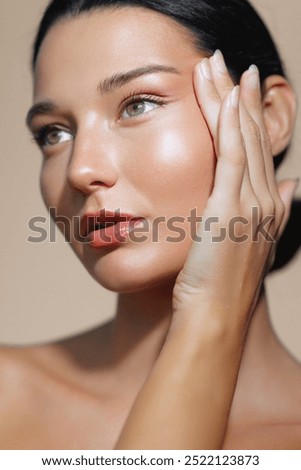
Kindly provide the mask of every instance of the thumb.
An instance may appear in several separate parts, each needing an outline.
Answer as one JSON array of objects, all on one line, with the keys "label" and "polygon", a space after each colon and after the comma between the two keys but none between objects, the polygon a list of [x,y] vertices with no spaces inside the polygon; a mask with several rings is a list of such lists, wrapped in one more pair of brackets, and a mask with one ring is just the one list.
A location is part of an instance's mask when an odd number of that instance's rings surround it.
[{"label": "thumb", "polygon": [[291,212],[292,203],[298,187],[300,179],[290,179],[288,180],[284,180],[278,183],[278,188],[280,197],[284,205],[285,209],[285,213],[278,232],[280,238],[288,222]]}]

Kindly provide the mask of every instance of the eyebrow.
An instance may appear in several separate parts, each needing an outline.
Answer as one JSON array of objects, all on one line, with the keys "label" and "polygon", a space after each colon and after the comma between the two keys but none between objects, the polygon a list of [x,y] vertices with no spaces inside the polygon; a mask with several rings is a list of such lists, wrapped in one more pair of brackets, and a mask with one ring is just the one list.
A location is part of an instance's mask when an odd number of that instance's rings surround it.
[{"label": "eyebrow", "polygon": [[37,115],[43,115],[55,112],[57,108],[55,104],[51,101],[45,101],[36,104],[31,107],[27,114],[26,119],[26,126],[30,128],[33,118]]},{"label": "eyebrow", "polygon": [[[146,66],[137,68],[124,73],[116,74],[110,77],[105,79],[99,83],[98,88],[101,95],[104,95],[124,86],[131,81],[142,76],[155,73],[172,73],[176,74],[181,75],[181,72],[175,68],[171,66],[162,65],[156,64],[151,64]],[[26,125],[30,128],[33,118],[37,115],[43,115],[53,113],[58,109],[54,102],[50,101],[44,101],[33,105],[29,110],[26,117]]]},{"label": "eyebrow", "polygon": [[101,94],[105,94],[113,91],[125,85],[131,81],[139,77],[144,75],[163,72],[170,73],[181,74],[176,68],[169,66],[155,64],[151,64],[146,66],[135,69],[125,73],[116,74],[111,77],[104,80],[99,84],[98,88]]}]

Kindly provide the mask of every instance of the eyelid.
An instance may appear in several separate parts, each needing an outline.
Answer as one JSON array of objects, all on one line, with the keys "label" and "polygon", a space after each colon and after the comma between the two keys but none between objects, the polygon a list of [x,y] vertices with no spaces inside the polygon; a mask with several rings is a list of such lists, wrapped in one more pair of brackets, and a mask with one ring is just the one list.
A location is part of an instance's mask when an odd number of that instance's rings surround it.
[{"label": "eyelid", "polygon": [[123,113],[127,106],[136,102],[143,101],[147,101],[158,104],[163,106],[163,105],[167,104],[166,97],[156,94],[150,94],[145,92],[141,92],[133,91],[130,95],[126,95],[126,96],[122,101],[119,107],[118,112],[119,119],[121,118],[121,114]]},{"label": "eyelid", "polygon": [[[39,147],[43,148],[47,147],[50,148],[54,146],[59,144],[48,145],[43,143],[43,140],[46,136],[46,134],[52,131],[60,131],[68,133],[71,137],[74,137],[73,133],[68,129],[65,128],[60,125],[56,124],[42,124],[34,131],[32,131],[34,141],[36,142]],[[67,142],[65,141],[66,142],[61,142],[63,143]]]},{"label": "eyelid", "polygon": [[[143,101],[148,101],[162,106],[167,104],[166,95],[158,94],[151,94],[145,91],[139,90],[140,91],[135,90],[129,95],[127,94],[122,100],[118,108],[118,120],[122,119],[121,118],[121,114],[123,113],[127,106],[136,102]],[[37,143],[40,147],[44,147],[47,145],[42,144],[42,140],[46,133],[52,130],[56,130],[63,131],[69,133],[73,138],[74,136],[71,130],[66,128],[59,124],[41,123],[35,130],[34,127],[31,131],[33,141]],[[129,120],[132,119],[139,119],[139,114],[138,116],[126,118]],[[48,147],[52,147],[50,144]],[[145,113],[140,116],[142,117]]]}]

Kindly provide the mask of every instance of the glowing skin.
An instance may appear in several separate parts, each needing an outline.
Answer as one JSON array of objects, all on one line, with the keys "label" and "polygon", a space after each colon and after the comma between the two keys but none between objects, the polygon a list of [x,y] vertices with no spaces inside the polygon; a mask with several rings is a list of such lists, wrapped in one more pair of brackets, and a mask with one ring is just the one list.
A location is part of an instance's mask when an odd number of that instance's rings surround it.
[{"label": "glowing skin", "polygon": [[[71,448],[134,449],[163,448],[226,449],[292,446],[300,448],[300,424],[297,432],[292,422],[301,422],[299,411],[300,369],[280,346],[271,328],[264,293],[257,304],[241,359],[245,323],[253,312],[249,304],[256,296],[269,250],[264,242],[258,247],[250,243],[236,247],[225,242],[216,247],[207,243],[203,251],[194,243],[185,263],[191,290],[181,291],[181,283],[176,284],[179,309],[172,308],[172,294],[175,278],[184,263],[191,242],[188,237],[178,244],[166,244],[167,226],[161,223],[159,243],[135,244],[131,241],[114,249],[99,250],[72,240],[73,248],[91,274],[106,287],[121,292],[115,318],[108,324],[85,334],[47,346],[28,348],[18,360],[18,352],[12,351],[8,368],[13,379],[21,375],[20,400],[26,413],[20,413],[13,393],[7,390],[12,412],[0,417],[7,448]],[[259,86],[250,87],[250,70],[241,79],[241,101],[230,107],[228,91],[234,87],[228,73],[219,74],[212,58],[203,60],[212,81],[194,70],[200,58],[185,30],[167,17],[148,10],[130,8],[113,11],[106,10],[64,21],[51,28],[42,45],[36,68],[34,103],[48,102],[48,110],[32,117],[31,128],[35,134],[44,124],[59,127],[60,131],[48,132],[41,175],[42,192],[47,205],[57,208],[57,214],[71,218],[104,209],[117,210],[152,220],[158,217],[187,216],[194,207],[198,214],[248,214],[251,202],[259,204],[264,214],[268,213],[267,202],[271,202],[277,219],[270,232],[279,231],[280,209],[268,139],[257,138],[254,129],[264,130],[263,110],[273,149],[283,150],[290,139],[294,112],[292,94],[283,77],[269,76],[264,85],[264,107]],[[99,84],[110,76],[150,65],[173,68],[164,72],[144,75],[109,93],[101,94]],[[164,99],[165,105],[148,102],[122,107],[122,102],[133,93]],[[295,183],[287,181],[279,190],[286,205],[286,223]],[[218,157],[217,170],[211,135],[215,138]],[[20,433],[20,421],[26,423],[26,433]],[[143,115],[128,118],[142,108]],[[215,176],[213,196],[208,199]],[[295,436],[292,445],[287,429]],[[52,408],[45,411],[45,400]],[[70,416],[74,416],[74,425],[70,426]],[[28,426],[28,414],[34,418]],[[239,165],[232,164],[239,155]],[[263,445],[262,435],[269,437]]]},{"label": "glowing skin", "polygon": [[[102,209],[117,210],[146,218],[150,223],[157,217],[188,217],[194,207],[200,215],[211,191],[214,176],[215,160],[211,138],[194,93],[192,79],[194,68],[201,56],[192,47],[186,31],[164,15],[146,10],[130,8],[87,15],[55,25],[46,37],[39,55],[35,76],[34,102],[51,101],[58,105],[57,111],[33,118],[32,127],[34,131],[42,124],[55,124],[69,131],[61,134],[59,144],[42,148],[45,154],[41,176],[42,191],[47,206],[57,208],[57,214],[70,218]],[[176,277],[183,265],[191,242],[188,223],[182,225],[188,236],[178,244],[165,242],[167,235],[175,237],[162,221],[159,226],[159,243],[152,243],[149,233],[147,242],[135,243],[131,240],[116,249],[96,250],[73,239],[73,248],[91,274],[106,288],[120,292],[139,290]],[[157,64],[174,68],[180,72],[161,72],[144,75],[109,93],[101,94],[99,88],[100,82],[113,75],[150,65]],[[120,110],[123,100],[134,93],[163,98],[166,104],[145,103],[144,112],[136,117],[128,117],[128,112],[133,113],[132,107]],[[143,49],[137,39],[143,33]]]}]

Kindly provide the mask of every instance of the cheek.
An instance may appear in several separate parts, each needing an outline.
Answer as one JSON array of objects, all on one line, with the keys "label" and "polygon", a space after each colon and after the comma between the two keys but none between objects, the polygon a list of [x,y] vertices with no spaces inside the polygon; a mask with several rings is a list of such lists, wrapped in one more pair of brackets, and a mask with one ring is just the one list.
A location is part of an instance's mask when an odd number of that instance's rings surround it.
[{"label": "cheek", "polygon": [[[60,158],[54,159],[49,158],[44,160],[42,164],[40,175],[40,183],[41,193],[46,206],[47,208],[53,207],[58,209],[61,214],[65,213],[62,207],[66,198],[66,182],[67,160],[66,158]],[[68,207],[68,201],[66,201],[67,205]]]},{"label": "cheek", "polygon": [[78,210],[81,209],[81,204],[80,199],[72,197],[72,193],[69,187],[66,183],[66,178],[69,156],[64,155],[57,158],[44,159],[40,174],[40,185],[42,197],[47,208],[52,215],[52,219],[56,218],[55,221],[57,227],[68,241],[72,239],[71,233],[74,233],[75,228],[71,228],[75,222],[74,216],[77,216]]},{"label": "cheek", "polygon": [[41,167],[40,176],[40,183],[41,193],[46,206],[49,207],[53,206],[55,203],[55,207],[57,207],[57,203],[59,199],[58,194],[59,190],[59,186],[57,179],[58,172],[54,166],[49,164],[48,160],[44,160]]},{"label": "cheek", "polygon": [[135,171],[132,175],[133,184],[151,203],[154,213],[158,216],[186,215],[188,210],[194,208],[203,209],[211,191],[214,177],[215,159],[212,141],[207,127],[199,111],[195,116],[190,115],[187,120],[174,117],[150,130],[145,134],[141,143],[142,152],[134,160],[139,163],[135,165]]}]

